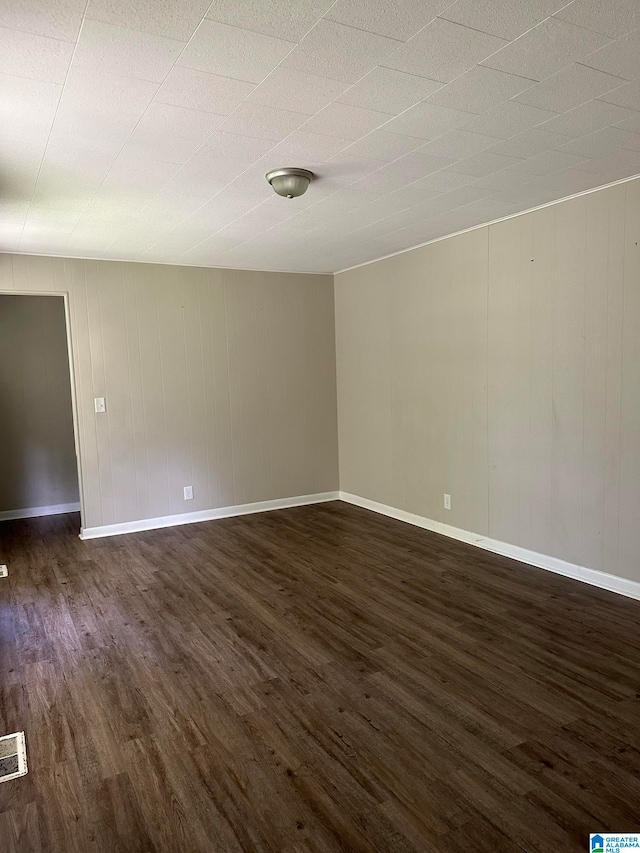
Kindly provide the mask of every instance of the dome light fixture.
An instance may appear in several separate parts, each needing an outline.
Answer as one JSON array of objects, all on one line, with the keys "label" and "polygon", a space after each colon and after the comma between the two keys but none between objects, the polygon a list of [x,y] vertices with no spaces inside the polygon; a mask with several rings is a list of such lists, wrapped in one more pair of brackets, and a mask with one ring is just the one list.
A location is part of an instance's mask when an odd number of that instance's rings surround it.
[{"label": "dome light fixture", "polygon": [[287,167],[273,170],[267,173],[265,177],[276,193],[281,196],[291,199],[303,195],[306,191],[311,181],[314,177],[313,173],[305,169]]}]

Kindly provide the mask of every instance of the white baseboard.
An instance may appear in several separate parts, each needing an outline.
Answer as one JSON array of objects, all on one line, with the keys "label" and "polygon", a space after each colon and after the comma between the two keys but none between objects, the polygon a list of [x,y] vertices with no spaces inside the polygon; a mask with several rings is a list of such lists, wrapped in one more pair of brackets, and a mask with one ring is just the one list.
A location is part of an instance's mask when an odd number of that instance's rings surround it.
[{"label": "white baseboard", "polygon": [[82,529],[79,537],[84,540],[164,528],[181,525],[287,508],[338,500],[339,492],[335,491],[323,493],[271,500],[247,504],[205,510],[166,516]]},{"label": "white baseboard", "polygon": [[339,496],[341,500],[381,514],[443,535],[475,546],[494,553],[540,568],[613,592],[635,599],[640,600],[640,582],[574,564],[543,554],[493,539],[414,514],[355,495],[340,491]]},{"label": "white baseboard", "polygon": [[80,502],[73,503],[35,507],[4,511],[0,511],[0,521],[14,520],[76,512],[80,511]]}]

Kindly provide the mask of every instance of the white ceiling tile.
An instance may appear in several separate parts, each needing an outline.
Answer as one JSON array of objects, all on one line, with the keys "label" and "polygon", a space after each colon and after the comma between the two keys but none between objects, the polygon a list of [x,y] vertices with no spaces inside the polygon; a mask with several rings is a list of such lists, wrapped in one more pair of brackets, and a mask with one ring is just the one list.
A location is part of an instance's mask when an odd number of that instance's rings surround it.
[{"label": "white ceiling tile", "polygon": [[509,139],[501,141],[490,148],[492,152],[525,159],[558,147],[569,141],[570,137],[548,132],[536,126]]},{"label": "white ceiling tile", "polygon": [[0,118],[4,134],[17,127],[23,128],[30,133],[47,132],[51,126],[62,90],[61,84],[4,74],[0,74]]},{"label": "white ceiling tile", "polygon": [[523,105],[513,101],[508,101],[483,115],[473,118],[466,128],[469,131],[507,139],[556,116],[553,112]]},{"label": "white ceiling tile", "polygon": [[443,12],[441,16],[457,23],[510,40],[514,39],[535,26],[564,5],[565,0],[459,0]]},{"label": "white ceiling tile", "polygon": [[534,85],[534,81],[481,66],[476,66],[453,82],[448,84],[427,99],[429,103],[477,114],[483,113],[508,100]]},{"label": "white ceiling tile", "polygon": [[451,164],[451,159],[417,152],[413,152],[386,165],[381,169],[368,176],[364,180],[367,188],[382,192],[391,192],[414,181],[427,176]]},{"label": "white ceiling tile", "polygon": [[632,133],[616,127],[608,127],[576,139],[571,140],[560,146],[559,150],[589,158],[599,158],[618,148],[640,151],[640,134]]},{"label": "white ceiling tile", "polygon": [[483,151],[461,160],[451,166],[451,171],[461,174],[479,177],[483,177],[487,175],[506,168],[519,162],[517,158],[496,154],[490,151]]},{"label": "white ceiling tile", "polygon": [[71,66],[65,85],[60,106],[92,114],[110,112],[141,115],[151,102],[158,89],[158,83],[137,78],[118,75],[95,69],[82,69]]},{"label": "white ceiling tile", "polygon": [[161,82],[174,64],[184,46],[184,42],[95,21],[85,20],[80,35],[73,61],[73,67],[95,71],[140,78],[148,81]]},{"label": "white ceiling tile", "polygon": [[390,115],[340,103],[334,102],[323,109],[305,123],[303,130],[309,132],[320,133],[345,139],[356,140],[379,127],[390,119]]},{"label": "white ceiling tile", "polygon": [[378,66],[336,99],[342,103],[392,114],[400,113],[432,94],[442,87],[442,83],[414,75]]},{"label": "white ceiling tile", "polygon": [[[153,198],[145,210],[146,211],[158,212],[163,211],[178,214],[182,217],[187,217],[194,213],[203,203],[203,198],[185,193],[174,176]],[[225,187],[221,184],[212,189],[211,196],[222,190]]]},{"label": "white ceiling tile", "polygon": [[200,25],[179,60],[179,65],[201,71],[251,82],[258,83],[278,65],[294,46],[292,42],[205,19]]},{"label": "white ceiling tile", "polygon": [[362,31],[323,19],[317,23],[286,59],[285,66],[290,69],[350,83],[354,83],[387,58],[398,46],[399,42],[376,34]]},{"label": "white ceiling tile", "polygon": [[523,175],[518,169],[519,163],[515,166],[499,171],[475,180],[472,185],[478,188],[489,189],[495,192],[506,192],[512,190],[521,188],[530,184],[533,177],[532,175]]},{"label": "white ceiling tile", "polygon": [[153,160],[181,164],[186,162],[206,140],[224,121],[224,117],[205,112],[154,102],[149,108],[133,131],[124,151],[127,155],[148,157]]},{"label": "white ceiling tile", "polygon": [[549,198],[551,200],[575,193],[580,192],[602,183],[602,180],[597,178],[594,175],[582,170],[582,165],[580,169],[571,169],[546,176],[537,177],[533,185],[542,189],[546,187],[551,191]]},{"label": "white ceiling tile", "polygon": [[211,135],[199,153],[204,163],[210,156],[245,159],[248,166],[272,148],[270,141],[255,137],[251,137],[234,134],[218,130]]},{"label": "white ceiling tile", "polygon": [[295,42],[301,39],[332,5],[332,0],[297,0],[293,3],[288,0],[219,0],[214,0],[207,14],[210,19],[256,32]]},{"label": "white ceiling tile", "polygon": [[610,125],[615,124],[634,115],[633,111],[616,105],[597,100],[593,100],[545,122],[542,129],[572,137],[578,137]]},{"label": "white ceiling tile", "polygon": [[73,54],[74,45],[69,42],[0,27],[0,73],[56,83],[63,83]]},{"label": "white ceiling tile", "polygon": [[293,112],[273,108],[254,103],[245,102],[237,108],[235,112],[225,119],[221,127],[224,132],[256,137],[277,142],[283,139],[299,127],[307,120],[308,116]]},{"label": "white ceiling tile", "polygon": [[391,68],[447,83],[451,81],[504,46],[505,40],[438,18],[402,46],[382,64]]},{"label": "white ceiling tile", "polygon": [[48,152],[42,166],[33,195],[33,203],[39,207],[64,208],[73,210],[86,208],[93,195],[97,191],[108,172],[112,159],[108,162],[104,162],[101,169],[97,170],[93,164],[95,171],[91,172],[88,168],[65,168],[49,161]]},{"label": "white ceiling tile", "polygon": [[623,85],[608,92],[604,95],[601,95],[599,99],[614,104],[634,110],[640,111],[640,83],[631,82]]},{"label": "white ceiling tile", "polygon": [[573,108],[612,90],[620,86],[620,79],[578,63],[575,63],[520,94],[515,98],[518,102],[560,113]]},{"label": "white ceiling tile", "polygon": [[388,131],[416,137],[427,140],[434,139],[450,131],[461,127],[470,123],[476,116],[470,113],[423,102],[418,104],[399,116],[391,120],[386,127]]},{"label": "white ceiling tile", "polygon": [[85,7],[85,0],[51,0],[45,3],[38,0],[6,0],[0,6],[0,26],[61,40],[75,42],[80,28]]},{"label": "white ceiling tile", "polygon": [[513,167],[512,174],[536,175],[541,176],[553,173],[576,165],[581,162],[584,158],[578,155],[574,155],[563,151],[550,150],[523,161]]},{"label": "white ceiling tile", "polygon": [[[347,154],[349,153],[344,151],[329,160],[320,168],[321,173],[334,175],[340,177],[350,180],[357,181],[385,165],[384,161],[370,159]],[[364,205],[364,200],[360,202]]]},{"label": "white ceiling tile", "polygon": [[108,156],[115,157],[131,134],[139,118],[133,113],[103,112],[92,113],[75,109],[62,103],[58,109],[51,133],[47,153],[59,152],[65,161],[68,157],[94,156],[99,157]]},{"label": "white ceiling tile", "polygon": [[349,146],[349,140],[305,131],[299,129],[273,149],[274,164],[273,169],[283,164],[275,162],[279,159],[285,159],[291,157],[299,160],[294,165],[303,167],[305,162],[312,163],[322,162],[334,156]]},{"label": "white ceiling tile", "polygon": [[185,193],[194,196],[200,195],[204,200],[211,198],[216,189],[221,189],[244,173],[250,166],[252,161],[238,156],[209,154],[205,157],[201,148],[180,170],[168,184],[172,186],[179,185]]},{"label": "white ceiling tile", "polygon": [[636,133],[640,133],[640,112],[634,111],[632,115],[625,119],[619,122],[616,122],[615,126]]},{"label": "white ceiling tile", "polygon": [[125,3],[114,0],[88,0],[86,18],[152,34],[187,42],[207,11],[210,0],[182,0],[178,3],[171,0],[129,0]]},{"label": "white ceiling tile", "polygon": [[313,115],[343,93],[348,88],[348,84],[324,77],[320,77],[280,66],[275,69],[249,95],[248,100],[265,106]]},{"label": "white ceiling tile", "polygon": [[216,75],[176,65],[172,69],[158,90],[156,101],[222,115],[230,115],[255,88],[255,83]]},{"label": "white ceiling tile", "polygon": [[640,64],[637,59],[640,54],[640,29],[628,34],[589,55],[582,60],[585,65],[630,81],[640,82]]},{"label": "white ceiling tile", "polygon": [[424,27],[449,5],[450,0],[395,0],[391,3],[386,0],[338,0],[331,7],[326,17],[331,20],[362,30],[366,30],[400,40],[405,41]]},{"label": "white ceiling tile", "polygon": [[595,51],[610,41],[607,37],[554,18],[549,18],[500,50],[482,63],[489,67],[537,80],[541,80]]},{"label": "white ceiling tile", "polygon": [[412,209],[413,215],[422,215],[427,218],[433,216],[465,206],[486,197],[490,196],[491,191],[473,186],[468,185],[460,187],[449,192],[445,193],[425,202],[421,207]]},{"label": "white ceiling tile", "polygon": [[175,164],[167,163],[136,157],[128,157],[123,154],[116,159],[100,190],[99,195],[109,194],[113,190],[121,191],[125,195],[129,193],[134,194],[157,192],[176,172],[178,168]]},{"label": "white ceiling tile", "polygon": [[420,147],[420,152],[457,159],[461,159],[472,155],[491,147],[497,142],[497,138],[468,132],[464,130],[454,130]]},{"label": "white ceiling tile", "polygon": [[[401,211],[408,209],[412,203],[401,195],[411,188],[407,187],[400,190],[396,193],[389,194],[358,209],[358,215],[357,219],[352,219],[351,227],[356,227],[354,222],[357,222],[359,227],[364,227]],[[419,200],[422,201],[428,197],[424,190]]]},{"label": "white ceiling tile", "polygon": [[617,38],[640,26],[640,7],[635,0],[614,0],[610,2],[602,2],[602,0],[575,0],[556,13],[556,17],[561,19],[606,35],[612,38]]},{"label": "white ceiling tile", "polygon": [[420,147],[423,143],[422,139],[407,136],[390,132],[383,128],[371,133],[349,146],[346,153],[373,159],[392,161]]},{"label": "white ceiling tile", "polygon": [[82,211],[50,208],[39,208],[32,205],[28,211],[25,222],[25,226],[32,228],[36,228],[52,226],[73,226],[78,222],[82,215]]},{"label": "white ceiling tile", "polygon": [[472,179],[470,176],[458,174],[445,168],[413,183],[410,187],[406,187],[398,191],[397,195],[404,194],[408,197],[410,190],[412,199],[417,193],[424,193],[426,198],[432,197],[436,193],[448,193],[470,183]]},{"label": "white ceiling tile", "polygon": [[576,170],[606,176],[609,180],[613,180],[638,174],[640,170],[640,152],[624,149],[618,149],[609,153],[605,157],[588,159],[580,163]]}]

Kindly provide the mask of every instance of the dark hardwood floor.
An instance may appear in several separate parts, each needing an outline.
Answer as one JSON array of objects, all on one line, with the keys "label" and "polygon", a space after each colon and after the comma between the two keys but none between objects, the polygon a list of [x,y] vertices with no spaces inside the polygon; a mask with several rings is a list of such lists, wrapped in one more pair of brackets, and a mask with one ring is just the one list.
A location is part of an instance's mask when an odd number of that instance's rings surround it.
[{"label": "dark hardwood floor", "polygon": [[9,563],[10,578],[0,581],[0,734],[25,729],[30,771],[24,778],[0,784],[0,850],[68,853],[179,853],[263,851],[481,851],[587,851],[588,832],[640,830],[640,604],[464,545],[345,504],[333,503],[86,542],[77,540],[77,515],[0,524],[0,561]]}]

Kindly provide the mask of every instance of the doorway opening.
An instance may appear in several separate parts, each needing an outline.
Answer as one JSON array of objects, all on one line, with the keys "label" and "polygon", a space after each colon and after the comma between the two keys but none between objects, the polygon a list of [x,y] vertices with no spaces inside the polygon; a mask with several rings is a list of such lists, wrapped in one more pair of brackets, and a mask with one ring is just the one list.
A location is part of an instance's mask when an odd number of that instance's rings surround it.
[{"label": "doorway opening", "polygon": [[4,293],[0,293],[0,521],[76,512],[81,512],[81,486],[67,299],[63,294]]}]

